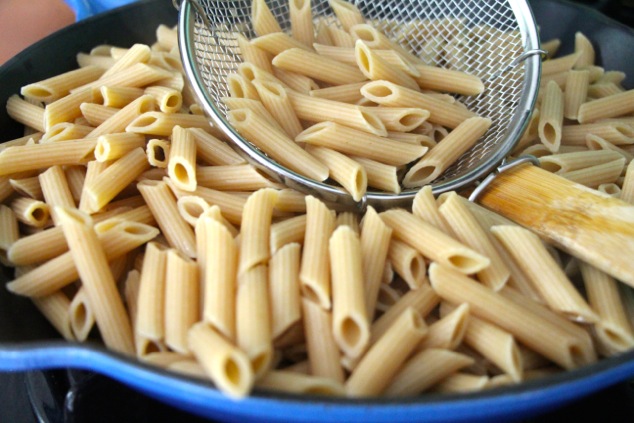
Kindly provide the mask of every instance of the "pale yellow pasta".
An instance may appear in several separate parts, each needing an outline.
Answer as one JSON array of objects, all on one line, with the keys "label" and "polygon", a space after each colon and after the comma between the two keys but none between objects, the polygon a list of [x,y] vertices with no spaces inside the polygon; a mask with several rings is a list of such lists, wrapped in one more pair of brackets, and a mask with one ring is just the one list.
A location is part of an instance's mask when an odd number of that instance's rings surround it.
[{"label": "pale yellow pasta", "polygon": [[478,95],[482,93],[485,88],[483,83],[479,77],[455,70],[420,64],[415,67],[420,76],[415,78],[420,88],[425,90],[429,90],[452,93],[470,96]]},{"label": "pale yellow pasta", "polygon": [[467,119],[460,124],[435,146],[419,161],[407,172],[403,180],[403,185],[407,187],[419,187],[429,183],[436,179],[459,157],[470,148],[484,135],[491,125],[492,121],[487,118],[473,117]]},{"label": "pale yellow pasta", "polygon": [[618,94],[624,91],[623,88],[613,83],[602,83],[598,84],[593,84],[588,86],[587,95],[589,97],[596,99],[602,98],[613,95]]},{"label": "pale yellow pasta", "polygon": [[271,60],[272,58],[268,52],[253,44],[245,37],[239,33],[236,37],[241,55],[245,62],[246,63],[250,63],[268,72],[272,72]]},{"label": "pale yellow pasta", "polygon": [[[7,238],[0,244],[6,246],[7,252],[7,257],[12,264],[22,266],[44,262],[66,252],[68,248],[62,231],[59,227],[47,229],[18,239],[16,235],[17,226],[12,230],[8,223],[2,226],[7,230],[3,230],[2,235]],[[4,219],[8,219],[7,214],[7,210],[12,210],[6,206],[2,206]],[[12,218],[17,219],[14,214]]]},{"label": "pale yellow pasta", "polygon": [[564,93],[564,117],[568,119],[576,120],[577,118],[579,108],[586,100],[588,92],[589,80],[589,72],[586,70],[571,70],[568,74],[568,79],[566,83],[566,87]]},{"label": "pale yellow pasta", "polygon": [[103,105],[108,107],[121,108],[130,103],[144,94],[144,90],[140,88],[128,87],[122,87],[118,86],[114,87],[106,86],[102,86],[99,91],[101,96],[103,99]]},{"label": "pale yellow pasta", "polygon": [[313,19],[310,0],[291,0],[289,3],[289,15],[292,37],[307,46],[312,46],[314,39]]},{"label": "pale yellow pasta", "polygon": [[57,212],[70,250],[70,254],[73,260],[93,310],[98,328],[107,347],[126,354],[135,354],[131,325],[109,268],[106,253],[95,232],[88,216],[78,211],[66,208],[58,208]]},{"label": "pale yellow pasta", "polygon": [[360,91],[360,88],[367,83],[364,81],[362,82],[354,83],[350,84],[340,85],[312,90],[309,93],[310,96],[321,98],[334,101],[353,104],[362,99],[363,97]]},{"label": "pale yellow pasta", "polygon": [[145,94],[153,96],[156,100],[160,111],[166,113],[176,113],[180,111],[183,103],[183,98],[181,92],[172,88],[161,86],[152,86],[145,89]]},{"label": "pale yellow pasta", "polygon": [[321,81],[333,84],[345,84],[363,81],[367,77],[356,67],[350,66],[329,58],[324,57],[301,48],[292,48],[283,51],[275,56],[272,61],[273,65],[287,71],[295,72]]},{"label": "pale yellow pasta", "polygon": [[164,340],[165,332],[165,295],[167,252],[167,247],[157,242],[151,242],[146,245],[140,276],[138,299],[137,298],[134,326],[135,333],[153,341],[158,342]]},{"label": "pale yellow pasta", "polygon": [[261,100],[256,100],[241,98],[228,97],[222,99],[223,103],[227,106],[229,110],[237,110],[245,108],[259,115],[281,132],[284,132],[284,129],[267,109],[264,105]]},{"label": "pale yellow pasta", "polygon": [[340,352],[332,332],[332,315],[319,304],[312,301],[304,297],[302,300],[302,313],[309,365],[310,365],[310,373],[316,376],[326,377],[343,384],[345,378],[343,370],[340,364]]},{"label": "pale yellow pasta", "polygon": [[91,211],[95,212],[100,210],[118,194],[131,183],[144,171],[150,167],[144,151],[141,147],[137,147],[122,157],[118,159],[102,172],[93,180],[86,183],[84,189],[87,193],[88,206]]},{"label": "pale yellow pasta", "polygon": [[[59,166],[53,166],[39,175],[39,179],[41,186],[43,195],[46,202],[50,207],[60,206],[73,208],[76,206],[63,169]],[[54,222],[56,222],[57,218],[53,209],[51,216]]]},{"label": "pale yellow pasta", "polygon": [[197,166],[196,170],[196,175],[199,186],[225,191],[255,191],[262,188],[278,188],[281,186],[272,181],[250,164],[242,164],[238,165]]},{"label": "pale yellow pasta", "polygon": [[28,99],[45,103],[51,103],[67,95],[74,88],[95,80],[104,75],[104,70],[95,66],[88,66],[74,70],[68,71],[52,77],[33,83],[23,86],[20,91],[21,95]]},{"label": "pale yellow pasta", "polygon": [[10,258],[11,256],[9,252],[11,248],[20,237],[17,217],[12,209],[2,204],[0,207],[0,260],[7,265],[11,263],[17,264]]},{"label": "pale yellow pasta", "polygon": [[112,75],[127,69],[138,63],[143,63],[145,64],[149,62],[151,57],[151,51],[150,47],[144,44],[134,44],[122,54],[108,70],[103,74],[102,78],[106,78]]},{"label": "pale yellow pasta", "polygon": [[48,205],[42,201],[27,197],[17,197],[11,201],[10,206],[18,220],[23,224],[37,228],[42,228],[48,223],[50,216],[50,209]]},{"label": "pale yellow pasta", "polygon": [[[412,108],[384,107],[374,107],[369,110],[381,119],[388,131],[404,132],[408,132],[412,131],[423,124],[430,117],[430,112],[424,109]],[[396,134],[388,133],[388,138]]]},{"label": "pale yellow pasta", "polygon": [[432,388],[432,391],[442,393],[459,393],[478,392],[487,388],[490,378],[485,375],[475,375],[461,372],[457,372],[448,376]]},{"label": "pale yellow pasta", "polygon": [[597,321],[597,316],[554,260],[538,236],[519,226],[499,225],[491,228],[492,233],[503,245],[531,281],[533,286],[539,291],[540,295],[552,309],[562,313],[571,319],[584,322],[593,323]]},{"label": "pale yellow pasta", "polygon": [[74,341],[75,339],[73,332],[71,328],[69,315],[68,311],[70,306],[70,301],[64,292],[60,291],[57,291],[49,295],[37,297],[32,299],[34,305],[36,306],[40,313],[42,313],[58,332],[61,335],[68,341]]},{"label": "pale yellow pasta", "polygon": [[368,184],[367,175],[364,167],[359,163],[345,155],[328,148],[312,146],[308,145],[305,150],[329,168],[329,174],[332,179],[340,184],[352,197],[356,201],[360,201],[365,196]]},{"label": "pale yellow pasta", "polygon": [[207,374],[218,388],[228,395],[238,398],[246,396],[250,392],[254,382],[254,374],[246,354],[229,342],[221,335],[217,333],[206,322],[198,322],[189,330],[188,339],[189,348]]},{"label": "pale yellow pasta", "polygon": [[325,29],[328,33],[333,45],[336,46],[346,48],[354,48],[354,40],[350,33],[332,25],[328,25]]},{"label": "pale yellow pasta", "polygon": [[166,254],[165,277],[165,297],[164,318],[165,342],[172,350],[185,354],[190,353],[188,342],[188,331],[199,319],[200,287],[199,283],[198,268],[195,262],[175,249],[169,249]]},{"label": "pale yellow pasta", "polygon": [[14,120],[24,125],[37,131],[45,132],[46,128],[45,127],[44,108],[33,104],[21,98],[17,95],[12,95],[7,101],[6,106],[7,114]]},{"label": "pale yellow pasta", "polygon": [[374,102],[381,105],[395,107],[411,107],[422,108],[430,111],[429,122],[439,124],[449,128],[455,128],[464,121],[472,117],[476,116],[474,112],[468,110],[458,105],[447,102],[430,95],[422,93],[399,86],[388,81],[372,81],[361,88],[361,92],[365,97]]},{"label": "pale yellow pasta", "polygon": [[160,80],[172,77],[171,72],[158,67],[141,63],[137,63],[129,67],[118,71],[107,76],[73,89],[70,93],[73,93],[88,89],[98,88],[102,86],[114,86],[139,87],[144,87],[152,84]]},{"label": "pale yellow pasta", "polygon": [[349,31],[354,25],[365,23],[365,20],[357,6],[344,0],[329,0],[329,4],[342,26],[344,30]]},{"label": "pale yellow pasta", "polygon": [[270,249],[269,245],[270,229],[273,210],[279,193],[273,189],[266,188],[257,191],[250,195],[247,200],[244,207],[241,225],[240,254],[238,272],[241,274],[258,265],[266,263],[270,257]]},{"label": "pale yellow pasta", "polygon": [[76,56],[77,63],[79,67],[94,66],[98,67],[104,70],[104,71],[111,67],[114,63],[115,59],[110,56],[91,54],[84,53],[80,52]]},{"label": "pale yellow pasta", "polygon": [[38,176],[31,177],[10,179],[9,182],[13,190],[19,195],[24,197],[28,197],[37,200],[44,200],[41,184]]},{"label": "pale yellow pasta", "polygon": [[274,76],[284,85],[289,87],[291,89],[303,94],[308,94],[312,90],[318,89],[319,87],[318,83],[308,76],[275,67],[273,71]]},{"label": "pale yellow pasta", "polygon": [[563,172],[559,175],[569,180],[592,188],[596,188],[602,184],[615,182],[621,175],[625,165],[625,158],[623,157],[618,158],[618,159],[588,167],[567,172]]},{"label": "pale yellow pasta", "polygon": [[378,161],[357,156],[351,156],[351,158],[363,166],[365,170],[369,187],[370,186],[385,191],[399,194],[401,191],[399,180],[399,172],[400,168],[396,166],[388,165],[382,163]]},{"label": "pale yellow pasta", "polygon": [[93,130],[93,127],[66,122],[62,122],[50,127],[50,128],[41,139],[39,143],[55,142],[79,139],[83,138]]},{"label": "pale yellow pasta", "polygon": [[469,313],[469,304],[462,304],[445,313],[446,303],[442,302],[440,309],[440,318],[429,326],[427,334],[419,343],[416,348],[417,352],[428,348],[438,348],[452,350],[456,349],[463,341],[465,334],[469,327],[472,317]]},{"label": "pale yellow pasta", "polygon": [[171,135],[174,127],[179,126],[186,128],[201,128],[207,131],[212,131],[211,127],[207,118],[202,115],[193,115],[182,113],[145,112],[132,121],[125,129],[128,132],[132,132],[149,135],[160,136],[167,136]]},{"label": "pale yellow pasta", "polygon": [[148,159],[148,162],[151,166],[156,167],[163,169],[167,168],[167,167],[171,145],[168,141],[159,139],[150,139],[146,145],[146,155]]},{"label": "pale yellow pasta", "polygon": [[575,32],[575,52],[580,54],[580,56],[575,63],[574,68],[584,68],[595,64],[595,51],[593,46],[591,42],[584,34],[580,32]]},{"label": "pale yellow pasta", "polygon": [[86,123],[94,128],[102,124],[113,116],[122,109],[112,107],[104,106],[99,104],[93,103],[83,103],[78,107],[81,112],[81,117],[75,120],[76,123],[79,119],[83,119]]},{"label": "pale yellow pasta", "polygon": [[288,331],[291,327],[299,322],[301,318],[301,308],[299,274],[301,258],[301,246],[297,242],[285,245],[273,254],[269,262],[269,293],[271,312],[272,335],[275,340]]},{"label": "pale yellow pasta", "polygon": [[264,0],[253,0],[251,6],[252,9],[251,14],[251,20],[255,32],[259,35],[263,35],[276,32],[282,32],[282,31],[277,21],[271,12],[268,6]]},{"label": "pale yellow pasta", "polygon": [[233,224],[240,224],[246,199],[234,194],[211,189],[204,187],[198,187],[194,192],[190,192],[179,190],[177,187],[170,185],[170,178],[163,179],[170,187],[173,193],[178,197],[189,195],[195,195],[201,197],[210,205],[217,205],[221,208],[223,216],[230,222]]},{"label": "pale yellow pasta", "polygon": [[227,76],[227,84],[231,98],[238,98],[256,100],[260,100],[259,95],[252,82],[247,79],[241,75],[236,73],[232,73]]},{"label": "pale yellow pasta", "polygon": [[418,191],[414,198],[412,206],[412,213],[422,219],[436,227],[445,233],[452,236],[454,235],[450,225],[443,218],[438,209],[438,205],[433,194],[432,188],[430,185],[426,185]]},{"label": "pale yellow pasta", "polygon": [[399,370],[384,393],[390,397],[416,395],[430,388],[455,372],[472,364],[473,359],[463,354],[447,350],[431,348],[424,350],[409,358]]},{"label": "pale yellow pasta", "polygon": [[427,332],[427,326],[418,312],[411,308],[407,308],[392,324],[388,329],[370,348],[355,368],[346,382],[346,393],[352,397],[375,396],[381,394],[391,381],[395,374]]},{"label": "pale yellow pasta", "polygon": [[496,291],[502,288],[507,282],[510,276],[510,271],[492,243],[491,238],[480,224],[464,202],[454,191],[442,196],[439,200],[443,201],[438,209],[441,215],[450,226],[457,239],[481,254],[489,258],[491,265],[477,273],[477,278],[485,285]]},{"label": "pale yellow pasta", "polygon": [[236,165],[246,163],[246,160],[233,150],[229,145],[207,132],[201,128],[190,128],[189,130],[194,136],[196,143],[197,157],[201,159],[206,163],[214,165]]},{"label": "pale yellow pasta", "polygon": [[294,110],[291,102],[284,87],[280,84],[270,81],[254,79],[253,85],[256,89],[260,99],[266,108],[286,133],[292,139],[303,130],[302,125]]},{"label": "pale yellow pasta", "polygon": [[620,197],[622,200],[632,204],[634,204],[634,162],[631,161],[627,167],[625,172],[625,176],[622,184]]},{"label": "pale yellow pasta", "polygon": [[68,311],[71,328],[75,339],[80,342],[85,342],[95,323],[95,319],[91,304],[87,296],[86,289],[82,287],[73,297],[70,303]]},{"label": "pale yellow pasta", "polygon": [[268,295],[268,271],[266,265],[260,264],[238,274],[237,298],[236,303],[236,322],[237,344],[246,354],[250,362],[256,379],[260,378],[271,368],[273,361],[273,345],[272,340],[270,303]]},{"label": "pale yellow pasta", "polygon": [[102,162],[120,158],[129,152],[139,147],[145,147],[145,137],[138,134],[124,133],[117,133],[113,134],[109,134],[101,135],[98,139],[95,151],[95,159]]},{"label": "pale yellow pasta", "polygon": [[545,60],[542,65],[542,75],[550,75],[565,72],[570,70],[574,67],[581,56],[581,52],[574,52],[567,55],[561,56],[557,58]]},{"label": "pale yellow pasta", "polygon": [[[606,163],[616,160],[623,156],[616,151],[608,150],[587,150],[575,152],[554,154],[543,156],[539,158],[542,168],[554,173],[560,174]],[[595,137],[591,133],[588,137]]]},{"label": "pale yellow pasta", "polygon": [[594,331],[601,349],[609,355],[617,354],[628,350],[634,347],[634,330],[631,326],[629,321],[619,293],[618,282],[610,276],[591,265],[579,261],[580,270],[589,304],[598,315],[598,320],[594,326]]},{"label": "pale yellow pasta", "polygon": [[406,282],[410,289],[417,289],[427,282],[426,273],[426,265],[425,260],[419,251],[401,241],[393,238],[390,242],[388,257],[395,272]]},{"label": "pale yellow pasta", "polygon": [[[250,44],[265,51],[274,56],[275,56],[287,50],[297,48],[297,49],[310,50],[310,46],[307,46],[283,32],[275,32],[269,34],[263,35],[255,38],[250,41]],[[266,70],[266,67],[260,66],[262,68]]]},{"label": "pale yellow pasta", "polygon": [[379,136],[383,136],[387,135],[387,131],[382,121],[370,109],[350,104],[301,94],[288,91],[288,96],[291,101],[298,118],[312,122],[331,122],[343,125],[373,134]]},{"label": "pale yellow pasta", "polygon": [[350,28],[349,32],[353,40],[362,40],[372,49],[382,49],[395,50],[402,56],[404,60],[413,64],[421,63],[420,59],[395,42],[391,41],[387,36],[371,25],[363,23],[359,23]]},{"label": "pale yellow pasta", "polygon": [[102,135],[115,133],[124,132],[129,124],[145,113],[155,109],[155,101],[153,97],[149,95],[143,95],[127,105],[108,118],[90,133],[86,137],[97,137]]},{"label": "pale yellow pasta", "polygon": [[239,109],[229,112],[228,117],[230,123],[250,141],[260,148],[281,164],[288,167],[293,170],[317,180],[322,181],[328,177],[328,168],[311,156],[284,134],[279,132],[272,126],[259,116],[248,109]]},{"label": "pale yellow pasta", "polygon": [[216,330],[230,340],[236,339],[236,305],[235,301],[236,291],[236,280],[238,256],[238,248],[231,233],[224,224],[211,218],[203,217],[201,222],[204,233],[205,244],[204,275],[204,303],[203,318]]},{"label": "pale yellow pasta", "polygon": [[389,165],[401,165],[409,163],[424,155],[427,151],[427,147],[400,142],[367,133],[333,122],[322,122],[312,126],[305,130],[296,137],[297,142],[329,148],[350,155],[359,156],[382,162]]},{"label": "pale yellow pasta", "polygon": [[372,50],[361,40],[357,40],[355,44],[355,52],[356,64],[367,79],[374,80],[385,80],[393,83],[416,91],[420,91],[418,84],[409,74],[398,68],[393,66]]},{"label": "pale yellow pasta", "polygon": [[436,293],[447,301],[458,304],[465,302],[469,304],[473,315],[496,325],[514,335],[518,341],[567,369],[575,368],[587,363],[585,354],[583,339],[563,329],[550,319],[535,313],[530,308],[507,299],[500,294],[455,271],[435,263],[431,263],[429,273],[430,281]]},{"label": "pale yellow pasta", "polygon": [[330,263],[328,252],[328,241],[335,226],[335,217],[321,201],[311,196],[305,196],[306,208],[306,225],[300,272],[300,279],[303,296],[315,302],[325,309],[331,309]]},{"label": "pale yellow pasta", "polygon": [[189,257],[195,257],[196,253],[196,246],[194,232],[190,225],[180,217],[177,206],[176,200],[167,184],[163,181],[154,181],[146,180],[138,183],[137,187],[150,209],[161,231],[171,246],[181,251]]},{"label": "pale yellow pasta", "polygon": [[630,113],[634,112],[634,90],[629,90],[599,99],[590,101],[581,105],[578,114],[578,119],[579,123],[584,123],[593,122],[601,119],[612,118],[626,115]]},{"label": "pale yellow pasta", "polygon": [[564,97],[562,92],[558,85],[551,81],[546,86],[541,103],[538,130],[539,137],[542,143],[552,152],[558,151],[561,141],[561,128],[563,124],[564,102]]},{"label": "pale yellow pasta", "polygon": [[193,191],[197,188],[196,167],[196,143],[193,134],[187,129],[177,125],[173,128],[170,147],[170,153],[168,161],[168,174],[174,185],[180,189],[187,191]]}]

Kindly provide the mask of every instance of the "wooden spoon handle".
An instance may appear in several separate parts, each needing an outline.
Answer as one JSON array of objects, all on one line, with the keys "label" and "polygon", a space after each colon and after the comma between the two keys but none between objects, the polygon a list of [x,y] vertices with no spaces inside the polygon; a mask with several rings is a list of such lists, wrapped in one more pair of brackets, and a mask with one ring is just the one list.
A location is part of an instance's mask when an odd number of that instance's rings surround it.
[{"label": "wooden spoon handle", "polygon": [[477,199],[480,204],[517,223],[532,230],[546,240],[551,242],[570,254],[593,265],[614,277],[634,287],[634,205],[625,202],[563,178],[533,165],[520,165],[502,172],[483,191]]}]

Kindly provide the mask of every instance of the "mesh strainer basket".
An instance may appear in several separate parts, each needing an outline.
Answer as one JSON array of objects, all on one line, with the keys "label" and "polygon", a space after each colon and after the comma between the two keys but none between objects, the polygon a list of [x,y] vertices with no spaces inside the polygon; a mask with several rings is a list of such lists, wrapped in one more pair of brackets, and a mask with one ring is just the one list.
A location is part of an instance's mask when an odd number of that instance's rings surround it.
[{"label": "mesh strainer basket", "polygon": [[[493,170],[510,152],[527,126],[538,91],[540,69],[539,42],[535,22],[531,11],[525,0],[352,0],[368,22],[404,48],[420,57],[426,64],[458,70],[480,77],[486,90],[478,96],[455,96],[479,116],[491,118],[493,125],[476,145],[464,154],[431,185],[435,194],[470,186]],[[362,208],[369,204],[378,208],[404,206],[411,202],[417,190],[404,190],[399,195],[369,190],[361,202],[355,202],[347,192],[335,184],[321,183],[305,177],[275,162],[237,132],[227,120],[227,108],[220,99],[230,96],[226,79],[242,62],[237,39],[239,33],[249,39],[256,37],[251,20],[252,0],[187,0],[180,3],[179,41],[185,69],[192,88],[204,109],[218,128],[246,154],[251,162],[281,183],[342,207]],[[327,0],[312,0],[312,17],[334,26],[340,25]],[[288,0],[266,2],[283,30],[290,33],[290,24]]]}]

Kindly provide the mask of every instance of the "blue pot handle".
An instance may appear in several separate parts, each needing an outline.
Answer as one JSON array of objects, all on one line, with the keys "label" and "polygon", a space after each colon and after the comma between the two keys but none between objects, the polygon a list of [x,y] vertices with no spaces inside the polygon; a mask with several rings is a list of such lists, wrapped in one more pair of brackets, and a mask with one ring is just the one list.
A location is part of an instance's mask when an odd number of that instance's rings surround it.
[{"label": "blue pot handle", "polygon": [[79,21],[91,16],[107,11],[114,8],[134,2],[136,0],[64,0],[75,13],[77,21]]}]

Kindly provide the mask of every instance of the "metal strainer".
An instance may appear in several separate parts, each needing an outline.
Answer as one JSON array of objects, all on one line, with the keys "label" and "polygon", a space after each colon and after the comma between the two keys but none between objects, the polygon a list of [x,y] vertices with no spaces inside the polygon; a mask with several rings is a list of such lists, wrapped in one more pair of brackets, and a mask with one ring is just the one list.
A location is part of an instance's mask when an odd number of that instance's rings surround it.
[{"label": "metal strainer", "polygon": [[[432,183],[433,192],[437,194],[471,185],[493,170],[511,151],[527,126],[538,91],[540,71],[539,40],[533,15],[525,0],[352,0],[368,22],[406,49],[418,55],[429,64],[463,71],[480,77],[485,85],[485,92],[475,97],[457,96],[469,109],[492,120],[492,126],[477,144]],[[228,111],[221,99],[230,95],[226,81],[228,74],[236,71],[242,61],[238,48],[237,33],[250,39],[256,36],[251,21],[251,0],[185,0],[180,3],[179,42],[185,70],[192,87],[205,111],[213,121],[248,157],[252,163],[281,183],[343,207],[362,208],[369,204],[379,208],[408,205],[418,190],[406,190],[397,195],[378,191],[369,191],[361,202],[356,202],[340,187],[311,180],[275,162],[239,134],[229,123],[226,116]],[[288,0],[274,0],[266,2],[283,30],[290,32]],[[312,17],[321,17],[330,25],[339,25],[327,0],[312,0]],[[449,52],[448,46],[460,47]]]}]

